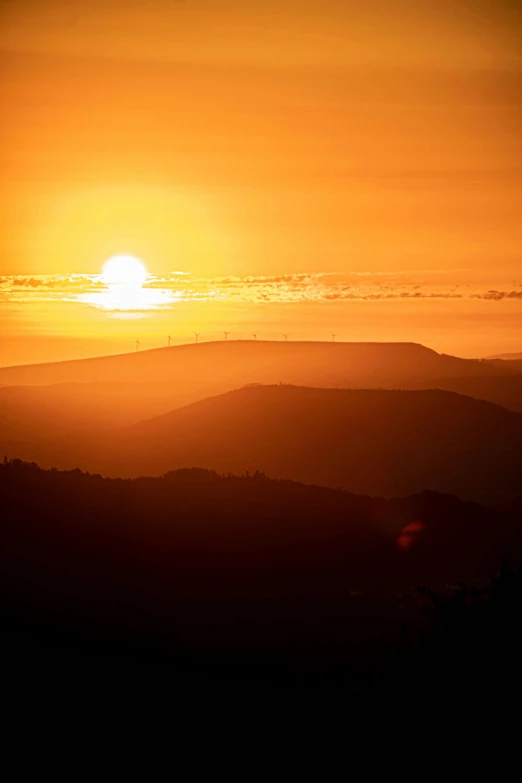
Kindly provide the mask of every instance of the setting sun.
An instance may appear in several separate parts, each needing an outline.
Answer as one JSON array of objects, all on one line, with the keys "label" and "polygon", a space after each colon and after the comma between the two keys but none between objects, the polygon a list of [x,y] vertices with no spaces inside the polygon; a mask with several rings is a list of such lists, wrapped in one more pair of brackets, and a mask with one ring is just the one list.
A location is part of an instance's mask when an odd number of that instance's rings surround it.
[{"label": "setting sun", "polygon": [[147,276],[147,271],[143,262],[131,255],[119,255],[111,258],[104,264],[103,271],[103,280],[108,285],[138,286],[141,287],[145,281]]},{"label": "setting sun", "polygon": [[133,692],[147,692],[151,671],[190,699],[268,693],[274,704],[318,697],[349,705],[360,695],[400,704],[411,696],[450,705],[500,697],[502,707],[522,695],[522,225],[522,0],[0,0],[0,329],[0,643],[13,684],[49,679],[66,693],[82,686],[86,670],[105,694],[121,671],[132,671]]}]

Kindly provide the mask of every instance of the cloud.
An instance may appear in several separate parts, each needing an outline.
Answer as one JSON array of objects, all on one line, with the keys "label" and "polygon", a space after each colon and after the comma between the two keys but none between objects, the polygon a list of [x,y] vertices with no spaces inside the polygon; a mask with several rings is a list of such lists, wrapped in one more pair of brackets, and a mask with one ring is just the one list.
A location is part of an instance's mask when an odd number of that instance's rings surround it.
[{"label": "cloud", "polygon": [[473,298],[498,301],[505,299],[522,300],[522,291],[512,291],[510,292],[494,290],[491,290],[484,294],[476,294]]},{"label": "cloud", "polygon": [[144,311],[172,307],[181,302],[236,302],[245,304],[362,302],[418,300],[450,300],[477,299],[497,301],[504,300],[522,300],[522,291],[491,287],[486,290],[476,284],[444,279],[443,275],[428,270],[423,272],[338,273],[330,272],[251,276],[229,276],[212,278],[196,277],[186,273],[177,272],[161,276],[150,275],[142,289],[128,293],[108,289],[100,275],[57,275],[9,276],[0,278],[0,301],[27,304],[42,302],[76,302],[108,310],[129,310],[132,304],[135,309]]}]

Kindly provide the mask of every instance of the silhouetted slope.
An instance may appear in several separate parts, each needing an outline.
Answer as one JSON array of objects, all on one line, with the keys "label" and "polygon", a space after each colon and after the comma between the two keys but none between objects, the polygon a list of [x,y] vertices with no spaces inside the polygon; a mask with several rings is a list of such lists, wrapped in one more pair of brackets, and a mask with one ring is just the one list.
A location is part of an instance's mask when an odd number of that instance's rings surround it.
[{"label": "silhouetted slope", "polygon": [[[188,390],[185,383],[111,383],[61,384],[54,386],[12,386],[0,387],[0,455],[14,455],[30,461],[35,460],[45,467],[58,466],[93,465],[92,460],[85,462],[87,452],[102,451],[114,436],[110,432],[146,419],[168,413],[177,408],[208,396],[207,387],[215,385],[215,380],[211,379],[197,387],[193,382]],[[475,377],[447,379],[417,385],[448,390],[491,401],[514,411],[522,412],[522,375],[479,378]]]},{"label": "silhouetted slope", "polygon": [[147,473],[156,474],[180,467],[201,467],[233,472],[262,470],[272,477],[286,478],[375,495],[397,496],[428,489],[453,492],[463,497],[489,500],[519,492],[522,480],[522,416],[486,402],[443,391],[400,391],[317,389],[279,385],[248,387],[194,404],[129,428],[113,444],[103,468],[114,475]]},{"label": "silhouetted slope", "polygon": [[64,383],[118,383],[143,382],[156,383],[173,382],[187,386],[217,383],[225,384],[227,390],[249,382],[280,382],[303,383],[321,386],[344,385],[372,386],[377,385],[391,386],[406,382],[424,381],[430,378],[494,375],[502,374],[502,369],[488,363],[441,355],[421,345],[410,343],[348,343],[236,341],[232,340],[189,345],[100,358],[0,369],[0,385],[46,385]]},{"label": "silhouetted slope", "polygon": [[89,383],[85,384],[71,383],[52,386],[10,386],[0,387],[0,443],[6,438],[19,436],[23,438],[37,436],[55,437],[64,432],[72,434],[97,429],[113,429],[136,423],[144,418],[164,414],[177,407],[194,401],[194,394],[185,394],[170,383],[161,384],[143,383]]},{"label": "silhouetted slope", "polygon": [[[72,428],[70,432],[129,424],[167,412],[175,408],[255,382],[264,384],[283,383],[330,388],[441,388],[488,400],[517,411],[522,411],[522,375],[511,371],[516,362],[466,360],[439,354],[425,347],[411,343],[348,343],[228,341],[183,346],[95,359],[0,369],[0,436],[0,447],[12,449],[17,443],[6,437],[7,431],[2,424],[9,417],[11,430],[17,429],[24,446],[28,448],[34,434],[31,426],[24,428],[24,418],[34,421],[39,399],[42,407],[41,421],[35,431],[63,431],[65,422]],[[23,385],[36,386],[32,392],[18,391]],[[44,447],[35,453],[45,459]]]},{"label": "silhouetted slope", "polygon": [[[203,471],[181,471],[159,479],[113,480],[76,472],[47,471],[16,462],[0,465],[0,491],[2,499],[2,546],[0,550],[0,602],[3,615],[37,619],[49,629],[61,626],[82,634],[93,633],[115,639],[135,634],[149,642],[182,645],[204,644],[214,650],[232,643],[242,648],[290,641],[322,646],[331,638],[358,637],[391,620],[373,615],[364,597],[354,602],[353,591],[371,591],[381,587],[406,587],[420,580],[436,584],[486,575],[507,547],[512,555],[520,544],[520,522],[455,498],[428,493],[398,501],[377,500],[321,488],[270,480],[262,476],[225,478]],[[416,524],[406,546],[401,544],[410,523]]]},{"label": "silhouetted slope", "polygon": [[482,360],[482,364],[493,368],[503,374],[519,378],[522,376],[522,360],[513,358],[511,360],[499,359]]},{"label": "silhouetted slope", "polygon": [[505,353],[507,354],[502,354],[491,356],[486,357],[486,360],[490,361],[491,360],[514,361],[518,363],[518,370],[522,372],[522,353]]},{"label": "silhouetted slope", "polygon": [[522,413],[522,373],[510,375],[455,378],[448,378],[432,380],[425,384],[417,384],[418,388],[433,388],[454,392],[494,403],[515,412]]}]

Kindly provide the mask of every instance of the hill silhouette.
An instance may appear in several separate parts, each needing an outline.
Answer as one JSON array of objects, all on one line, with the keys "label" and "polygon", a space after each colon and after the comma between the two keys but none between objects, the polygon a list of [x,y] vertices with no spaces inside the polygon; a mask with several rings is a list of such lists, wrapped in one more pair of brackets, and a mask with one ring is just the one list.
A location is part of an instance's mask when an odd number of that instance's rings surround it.
[{"label": "hill silhouette", "polygon": [[436,379],[425,384],[415,384],[419,388],[430,388],[451,391],[464,395],[491,402],[515,412],[522,413],[522,371],[513,374],[498,376],[447,378]]},{"label": "hill silhouette", "polygon": [[253,385],[197,403],[125,429],[107,448],[104,461],[91,463],[112,475],[155,475],[181,467],[204,467],[224,472],[265,471],[270,477],[290,479],[372,495],[403,496],[428,488],[490,503],[519,495],[522,477],[522,416],[490,403],[439,390],[415,391],[320,389],[282,385],[272,386]]},{"label": "hill silhouette", "polygon": [[289,342],[230,340],[183,345],[112,356],[0,368],[0,385],[54,385],[64,383],[114,383],[144,381],[157,383],[174,381],[191,369],[195,379],[208,380],[209,373],[217,370],[235,383],[246,380],[240,376],[242,368],[248,376],[254,371],[269,373],[280,370],[296,374],[295,378],[274,378],[270,379],[297,382],[304,379],[323,385],[329,374],[337,383],[341,380],[367,385],[373,381],[378,383],[415,382],[438,377],[476,377],[508,375],[518,368],[516,362],[507,362],[495,359],[466,359],[438,353],[422,345],[414,343]]},{"label": "hill silhouette", "polygon": [[[198,467],[234,473],[260,470],[275,478],[286,478],[361,493],[394,497],[432,489],[504,508],[517,508],[521,502],[522,415],[483,401],[445,391],[322,389],[284,385],[252,385],[195,403],[123,428],[113,426],[118,420],[125,424],[137,409],[120,404],[120,413],[103,419],[99,414],[99,399],[89,397],[89,385],[85,385],[70,406],[63,399],[46,398],[47,388],[0,389],[0,394],[15,392],[17,417],[7,405],[0,407],[0,448],[3,454],[41,463],[45,467],[82,468],[112,476],[158,475],[177,468]],[[112,390],[114,406],[121,402],[119,387]]]},{"label": "hill silhouette", "polygon": [[[231,340],[178,346],[121,355],[0,369],[0,385],[47,385],[65,383],[116,383],[141,381],[145,378],[152,383],[170,382],[182,380],[207,383],[213,378],[232,384],[232,388],[252,381],[306,383],[325,386],[328,378],[334,383],[344,385],[341,381],[366,385],[372,382],[384,384],[427,379],[433,377],[454,377],[500,373],[500,369],[492,370],[487,363],[440,355],[424,346],[412,343],[347,343],[244,341]],[[287,377],[279,377],[282,370]],[[261,372],[263,377],[252,377]]]},{"label": "hill silhouette", "polygon": [[[171,411],[175,408],[255,382],[266,384],[286,383],[327,388],[405,388],[416,389],[439,388],[490,401],[522,413],[522,372],[516,371],[517,362],[468,360],[442,355],[415,343],[328,343],[241,341],[222,341],[83,360],[0,369],[0,445],[5,450],[32,458],[45,458],[45,449],[31,453],[29,445],[36,438],[63,431],[65,421],[72,433],[127,425]],[[9,428],[3,426],[9,418]]]},{"label": "hill silhouette", "polygon": [[507,353],[490,356],[486,357],[487,360],[496,360],[511,361],[515,361],[522,362],[522,352],[516,352],[512,353]]},{"label": "hill silhouette", "polygon": [[449,496],[426,492],[403,500],[372,499],[328,489],[269,479],[260,474],[247,477],[224,477],[202,470],[178,471],[161,478],[107,479],[79,472],[44,471],[33,465],[12,461],[0,465],[3,546],[0,551],[0,577],[3,632],[30,633],[54,643],[65,639],[95,654],[132,649],[172,660],[173,654],[234,664],[251,660],[294,664],[340,654],[346,665],[346,646],[393,633],[400,619],[419,617],[418,597],[410,587],[420,581],[443,587],[447,582],[482,579],[495,567],[502,552],[521,553],[521,521]]},{"label": "hill silhouette", "polygon": [[57,435],[61,432],[83,432],[95,429],[114,429],[135,423],[143,419],[168,412],[177,407],[193,401],[193,396],[181,393],[171,384],[142,383],[70,383],[51,386],[10,386],[0,387],[0,436]]}]

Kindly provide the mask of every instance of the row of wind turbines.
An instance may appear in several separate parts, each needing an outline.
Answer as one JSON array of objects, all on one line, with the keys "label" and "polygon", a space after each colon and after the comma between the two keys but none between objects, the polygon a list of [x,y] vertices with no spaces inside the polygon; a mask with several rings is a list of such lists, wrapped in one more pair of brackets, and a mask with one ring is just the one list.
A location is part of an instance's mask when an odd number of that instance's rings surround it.
[{"label": "row of wind turbines", "polygon": [[[229,335],[234,334],[234,332],[222,330],[224,337],[224,341],[228,340]],[[195,343],[198,344],[199,343],[199,339],[204,333],[200,333],[194,332],[195,339]],[[141,345],[140,339],[136,339],[135,344],[136,352],[139,352]],[[170,334],[167,338],[167,346],[170,348],[172,345],[173,340]],[[281,333],[281,335],[284,339],[285,342],[288,341],[290,334],[288,333]],[[254,333],[251,333],[251,339],[255,341],[258,337],[258,332]],[[335,342],[337,335],[331,331],[332,342],[336,343]]]}]

